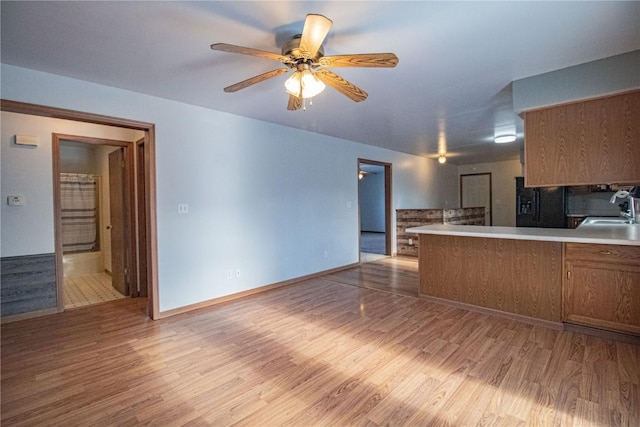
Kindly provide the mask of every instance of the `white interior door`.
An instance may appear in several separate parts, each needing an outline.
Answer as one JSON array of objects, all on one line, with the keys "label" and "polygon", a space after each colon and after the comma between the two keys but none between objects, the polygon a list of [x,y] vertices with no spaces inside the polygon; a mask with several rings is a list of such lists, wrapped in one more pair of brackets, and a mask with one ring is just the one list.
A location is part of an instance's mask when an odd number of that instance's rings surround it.
[{"label": "white interior door", "polygon": [[492,225],[492,214],[491,173],[483,173],[479,174],[460,175],[461,197],[461,208],[470,207],[485,207],[485,225]]}]

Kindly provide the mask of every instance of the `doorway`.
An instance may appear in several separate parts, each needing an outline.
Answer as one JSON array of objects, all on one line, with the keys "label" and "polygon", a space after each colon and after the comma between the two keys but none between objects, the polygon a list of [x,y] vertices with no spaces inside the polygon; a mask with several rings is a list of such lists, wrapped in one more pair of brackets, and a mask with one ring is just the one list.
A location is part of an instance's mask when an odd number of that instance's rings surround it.
[{"label": "doorway", "polygon": [[367,159],[358,159],[358,189],[359,211],[359,235],[360,262],[374,261],[383,257],[391,255],[392,247],[391,218],[391,164]]},{"label": "doorway", "polygon": [[133,197],[135,193],[132,177],[134,141],[122,141],[72,135],[53,134],[52,144],[54,186],[54,210],[56,229],[56,255],[57,265],[62,265],[62,280],[58,280],[58,311],[138,295],[137,289],[148,285],[137,281],[137,240],[135,236],[136,218],[133,214]]},{"label": "doorway", "polygon": [[492,226],[492,178],[491,173],[480,173],[476,174],[470,174],[460,175],[460,208],[485,207],[485,218],[484,225]]},{"label": "doorway", "polygon": [[[41,116],[80,122],[119,127],[126,129],[138,130],[144,132],[144,159],[140,159],[142,169],[143,167],[145,203],[143,208],[145,212],[145,224],[144,224],[146,240],[142,242],[146,249],[146,259],[140,265],[144,265],[147,279],[148,302],[147,315],[153,319],[160,319],[160,314],[158,296],[158,271],[156,205],[155,136],[155,125],[151,123],[53,107],[1,99],[0,109],[4,111],[35,116]],[[59,222],[55,224],[56,253],[61,253],[63,248],[59,247],[61,227]],[[63,283],[61,259],[56,259],[56,283]],[[59,302],[63,301],[62,288],[59,285],[57,298]],[[58,304],[58,311],[64,310],[63,304]],[[59,199],[54,194],[54,204]],[[134,151],[133,147],[130,151]]]}]

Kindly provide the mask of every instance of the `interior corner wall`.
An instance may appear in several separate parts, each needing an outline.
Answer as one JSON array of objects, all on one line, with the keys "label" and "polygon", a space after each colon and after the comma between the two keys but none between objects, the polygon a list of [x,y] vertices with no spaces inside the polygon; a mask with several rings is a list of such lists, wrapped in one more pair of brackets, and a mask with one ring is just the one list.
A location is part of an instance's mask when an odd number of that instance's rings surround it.
[{"label": "interior corner wall", "polygon": [[492,217],[494,226],[515,226],[516,191],[515,184],[515,176],[522,176],[522,165],[519,160],[511,160],[507,161],[463,165],[458,167],[458,175],[481,173],[491,173],[492,181]]},{"label": "interior corner wall", "polygon": [[[457,168],[428,159],[259,121],[143,94],[3,64],[2,68],[1,97],[6,99],[155,123],[158,268],[160,312],[359,262],[357,198],[358,194],[357,173],[358,157],[392,163],[393,209],[416,207],[444,207],[457,203]],[[53,235],[50,150],[40,148],[32,152],[10,149],[3,134],[2,171],[2,196],[19,191],[29,195],[31,216],[11,216],[5,227],[5,207],[2,213],[2,252],[33,253],[53,250]],[[20,163],[10,171],[17,175],[5,183],[5,167],[16,160]],[[177,204],[189,204],[189,214],[177,214]],[[28,235],[5,230],[15,227]],[[241,273],[227,278],[229,270]]]}]

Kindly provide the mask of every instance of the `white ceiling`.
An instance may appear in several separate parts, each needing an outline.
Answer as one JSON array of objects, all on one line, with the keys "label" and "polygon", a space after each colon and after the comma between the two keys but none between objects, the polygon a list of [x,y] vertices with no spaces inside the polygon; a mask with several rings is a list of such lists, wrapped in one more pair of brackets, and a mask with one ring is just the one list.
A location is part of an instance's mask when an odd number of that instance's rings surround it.
[{"label": "white ceiling", "polygon": [[[301,129],[433,158],[437,157],[439,143],[445,144],[450,163],[464,164],[518,158],[522,145],[523,121],[512,111],[511,81],[640,49],[640,2],[454,2],[345,1],[115,2],[15,2],[1,1],[1,58],[4,63],[100,83]],[[278,67],[282,64],[261,58],[211,51],[210,43],[225,42],[279,53],[282,42],[301,31],[306,13],[320,13],[333,20],[333,27],[324,43],[326,55],[360,53],[395,52],[400,61],[395,69],[340,68],[333,71],[370,93],[368,99],[357,104],[330,88],[315,99],[307,111],[287,111],[283,85],[286,74],[234,93],[223,93],[223,87]],[[492,141],[495,134],[509,128],[517,130],[518,142],[499,146]]]}]

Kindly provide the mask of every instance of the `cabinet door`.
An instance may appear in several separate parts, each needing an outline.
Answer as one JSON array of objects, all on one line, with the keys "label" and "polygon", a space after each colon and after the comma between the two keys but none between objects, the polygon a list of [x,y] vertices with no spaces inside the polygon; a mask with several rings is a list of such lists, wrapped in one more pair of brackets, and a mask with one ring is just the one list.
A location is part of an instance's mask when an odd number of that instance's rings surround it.
[{"label": "cabinet door", "polygon": [[566,265],[568,274],[565,284],[564,313],[564,320],[568,322],[640,335],[640,266],[601,263],[577,261],[567,261]]},{"label": "cabinet door", "polygon": [[640,90],[623,94],[525,112],[525,184],[529,187],[599,184],[604,183],[632,184],[640,182],[640,103]]}]

